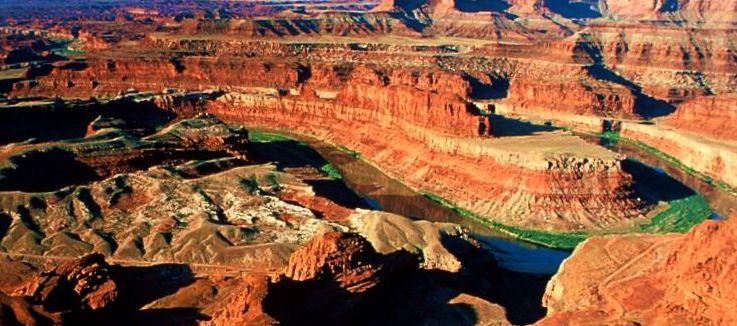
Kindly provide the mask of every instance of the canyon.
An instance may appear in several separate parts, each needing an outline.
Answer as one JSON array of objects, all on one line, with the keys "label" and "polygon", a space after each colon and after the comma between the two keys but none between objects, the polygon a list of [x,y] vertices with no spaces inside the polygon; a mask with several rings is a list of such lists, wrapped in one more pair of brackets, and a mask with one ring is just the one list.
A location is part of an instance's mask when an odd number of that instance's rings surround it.
[{"label": "canyon", "polygon": [[87,6],[77,3],[0,4],[0,262],[0,320],[4,324],[36,325],[111,322],[126,324],[226,325],[381,324],[493,325],[628,324],[727,325],[736,322],[729,308],[735,234],[734,212],[737,208],[737,137],[732,127],[737,101],[737,1],[520,0],[244,1],[166,1],[151,3],[124,0]]},{"label": "canyon", "polygon": [[[410,71],[379,69],[368,66],[269,64],[254,60],[234,61],[197,59],[177,61],[180,71],[170,62],[142,62],[122,63],[106,61],[90,64],[81,64],[78,68],[56,67],[46,76],[39,78],[36,85],[18,88],[13,94],[45,94],[45,89],[54,90],[60,84],[67,84],[68,96],[91,93],[102,98],[135,86],[142,91],[153,91],[167,85],[185,89],[205,89],[219,85],[227,94],[206,103],[200,111],[211,113],[227,121],[248,125],[297,131],[352,148],[415,188],[439,194],[479,214],[515,225],[534,227],[544,224],[552,230],[593,229],[622,226],[634,219],[642,219],[647,207],[631,195],[631,179],[621,169],[619,157],[563,133],[549,133],[533,137],[534,141],[508,138],[486,139],[493,134],[488,117],[468,101],[472,83],[459,75],[424,69]],[[153,85],[136,71],[168,69],[161,84]],[[445,173],[453,160],[457,166],[478,166],[486,175],[470,170],[462,177]],[[262,72],[256,75],[233,75],[227,72],[235,65],[246,65],[246,70]],[[502,176],[511,172],[526,176],[523,183],[507,184]],[[395,147],[365,135],[385,134]],[[458,182],[474,186],[467,191],[459,191]],[[526,217],[522,220],[510,218],[511,214]],[[433,162],[443,162],[443,166],[434,166]],[[187,109],[176,113],[190,114]],[[402,148],[413,148],[411,153]],[[420,148],[411,144],[424,144]]]}]

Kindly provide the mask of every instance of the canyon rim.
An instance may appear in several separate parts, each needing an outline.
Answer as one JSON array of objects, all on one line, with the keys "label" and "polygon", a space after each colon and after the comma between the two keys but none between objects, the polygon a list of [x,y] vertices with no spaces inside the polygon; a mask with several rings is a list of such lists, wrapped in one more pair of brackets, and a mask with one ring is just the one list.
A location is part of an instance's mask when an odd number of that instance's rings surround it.
[{"label": "canyon rim", "polygon": [[733,325],[737,229],[737,69],[737,1],[517,0],[268,0],[66,1],[35,0],[24,2],[0,1],[0,325],[17,325],[417,325]]}]

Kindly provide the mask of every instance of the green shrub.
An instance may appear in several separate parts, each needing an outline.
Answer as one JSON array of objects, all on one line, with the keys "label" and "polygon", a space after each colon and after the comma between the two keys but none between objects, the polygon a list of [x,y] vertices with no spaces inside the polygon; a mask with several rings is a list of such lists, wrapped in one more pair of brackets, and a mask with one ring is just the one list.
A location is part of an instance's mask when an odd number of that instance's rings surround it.
[{"label": "green shrub", "polygon": [[283,189],[282,188],[278,180],[278,176],[274,173],[269,173],[265,176],[267,181],[271,186],[272,191],[280,191]]},{"label": "green shrub", "polygon": [[252,194],[257,194],[259,191],[260,187],[256,175],[252,175],[247,178],[242,178],[239,183]]},{"label": "green shrub", "polygon": [[332,164],[328,163],[325,164],[318,169],[327,176],[333,179],[338,180],[342,180],[342,175]]},{"label": "green shrub", "polygon": [[336,145],[335,147],[340,151],[350,155],[354,157],[355,158],[360,158],[361,156],[362,155],[358,152],[350,149],[344,146],[340,145]]}]

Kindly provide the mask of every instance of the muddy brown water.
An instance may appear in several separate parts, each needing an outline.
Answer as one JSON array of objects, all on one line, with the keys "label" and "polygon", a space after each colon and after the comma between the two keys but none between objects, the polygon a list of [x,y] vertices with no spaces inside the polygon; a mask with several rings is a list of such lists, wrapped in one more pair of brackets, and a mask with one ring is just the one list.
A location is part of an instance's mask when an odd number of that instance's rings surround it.
[{"label": "muddy brown water", "polygon": [[[368,162],[338,149],[333,145],[310,137],[278,131],[272,132],[285,134],[306,144],[328,162],[335,166],[343,177],[343,181],[348,188],[364,200],[368,207],[418,220],[453,223],[464,227],[494,258],[500,267],[518,273],[541,275],[551,275],[556,273],[562,261],[570,255],[569,251],[557,250],[521,241],[491,229],[473,220],[466,218],[446,207],[428,199],[413,189],[396,180]],[[286,146],[289,142],[284,142],[273,146]]]}]

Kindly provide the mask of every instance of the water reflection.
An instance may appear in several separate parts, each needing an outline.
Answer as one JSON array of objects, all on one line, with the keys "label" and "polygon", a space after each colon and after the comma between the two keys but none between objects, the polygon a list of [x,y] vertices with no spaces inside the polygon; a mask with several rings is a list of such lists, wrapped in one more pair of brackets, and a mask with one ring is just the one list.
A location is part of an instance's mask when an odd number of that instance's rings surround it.
[{"label": "water reflection", "polygon": [[499,266],[505,269],[518,272],[532,274],[541,274],[552,275],[556,273],[563,260],[569,256],[571,252],[526,244],[496,237],[476,236],[475,238],[480,242],[482,246],[493,255]]},{"label": "water reflection", "polygon": [[691,175],[654,155],[640,149],[632,144],[621,142],[614,142],[608,139],[584,134],[576,134],[580,137],[592,143],[598,144],[645,164],[658,172],[666,174],[679,182],[704,196],[717,216],[730,216],[737,213],[737,198],[734,196],[695,176]]},{"label": "water reflection", "polygon": [[[562,261],[571,254],[567,251],[556,250],[527,243],[490,229],[475,221],[464,217],[451,210],[424,197],[416,191],[393,179],[372,165],[319,140],[299,135],[289,135],[306,143],[323,158],[337,168],[344,178],[345,185],[356,194],[360,196],[368,207],[408,217],[417,220],[454,223],[466,228],[485,250],[490,253],[501,268],[515,272],[530,274],[551,275],[556,273]],[[704,195],[715,210],[712,219],[719,219],[737,210],[737,199],[705,182],[678,169],[656,157],[631,145],[619,143],[597,137],[581,135],[585,140],[601,145],[628,156],[627,168],[636,174],[646,175],[646,179],[660,180],[663,182],[647,183],[657,189],[646,191],[640,187],[639,191],[663,196],[663,188],[669,189],[666,195],[673,196],[673,189],[697,191]],[[297,142],[284,142],[276,152],[280,156],[294,150],[283,146],[298,144]]]},{"label": "water reflection", "polygon": [[384,211],[404,216],[417,220],[426,220],[434,222],[444,222],[457,224],[467,229],[483,248],[493,256],[499,267],[510,271],[529,274],[550,275],[555,274],[563,260],[569,256],[571,252],[560,250],[555,250],[523,242],[493,230],[473,220],[464,217],[447,208],[428,199],[396,180],[391,178],[375,167],[368,163],[351,155],[338,150],[333,146],[314,139],[301,138],[339,170],[349,188],[366,199],[370,206],[379,208]]}]

